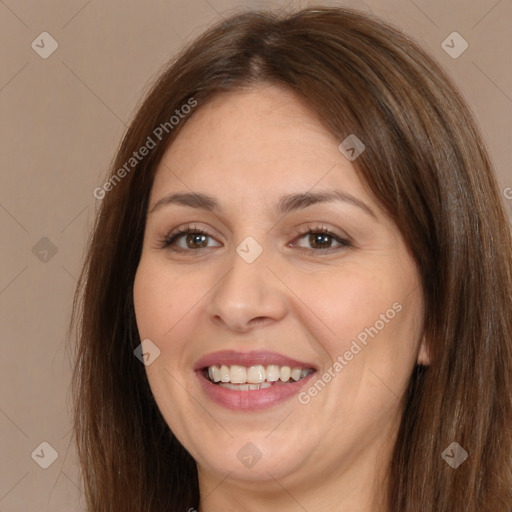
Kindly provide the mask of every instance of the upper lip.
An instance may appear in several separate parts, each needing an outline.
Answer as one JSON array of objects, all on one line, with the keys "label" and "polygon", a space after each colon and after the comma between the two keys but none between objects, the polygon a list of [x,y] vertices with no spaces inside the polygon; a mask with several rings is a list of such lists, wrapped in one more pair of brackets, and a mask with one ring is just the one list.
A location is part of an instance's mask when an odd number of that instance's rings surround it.
[{"label": "upper lip", "polygon": [[207,367],[215,365],[219,366],[224,365],[238,365],[247,367],[260,365],[265,366],[270,365],[289,366],[293,368],[315,369],[314,365],[288,357],[278,353],[266,351],[261,351],[241,352],[234,350],[225,350],[208,354],[198,360],[194,366],[194,370],[201,370]]}]

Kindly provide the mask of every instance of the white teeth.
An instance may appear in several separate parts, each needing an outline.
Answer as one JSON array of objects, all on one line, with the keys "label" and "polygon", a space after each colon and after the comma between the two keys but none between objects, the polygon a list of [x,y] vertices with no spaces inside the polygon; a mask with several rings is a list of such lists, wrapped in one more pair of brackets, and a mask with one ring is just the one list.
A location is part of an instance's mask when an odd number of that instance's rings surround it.
[{"label": "white teeth", "polygon": [[[259,365],[248,367],[237,365],[220,365],[211,365],[207,371],[209,380],[229,389],[245,390],[266,388],[278,381],[287,382],[291,379],[296,382],[307,376],[313,371],[312,369],[292,368],[288,366],[270,365],[266,367]],[[233,389],[232,385],[235,385]]]},{"label": "white teeth", "polygon": [[248,383],[257,384],[262,382],[265,381],[266,375],[265,369],[263,366],[259,365],[260,366],[253,366],[248,369],[247,374],[247,381]]},{"label": "white teeth", "polygon": [[291,371],[291,378],[295,381],[296,381],[300,380],[302,372],[302,369],[300,368],[293,368]]},{"label": "white teeth", "polygon": [[219,383],[219,386],[228,389],[239,391],[244,391],[262,389],[266,388],[271,387],[271,384],[267,382],[263,382],[258,384],[239,384],[223,383]]},{"label": "white teeth", "polygon": [[208,374],[211,381],[215,382],[219,382],[221,379],[221,374],[220,369],[216,366],[212,366],[208,368]]},{"label": "white teeth", "polygon": [[231,365],[230,372],[231,379],[230,377],[230,379],[231,383],[236,384],[242,384],[246,382],[247,380],[247,371],[245,367],[237,365]]},{"label": "white teeth", "polygon": [[222,365],[220,368],[220,381],[224,383],[229,382],[230,382],[230,370],[229,366],[225,365]]},{"label": "white teeth", "polygon": [[288,382],[291,376],[291,368],[288,366],[282,366],[280,370],[280,380],[283,382]]},{"label": "white teeth", "polygon": [[280,369],[278,365],[268,365],[266,369],[266,380],[272,382],[279,380],[280,376]]},{"label": "white teeth", "polygon": [[302,371],[301,369],[301,374],[300,379],[304,378],[314,371],[315,370],[307,369],[303,369]]}]

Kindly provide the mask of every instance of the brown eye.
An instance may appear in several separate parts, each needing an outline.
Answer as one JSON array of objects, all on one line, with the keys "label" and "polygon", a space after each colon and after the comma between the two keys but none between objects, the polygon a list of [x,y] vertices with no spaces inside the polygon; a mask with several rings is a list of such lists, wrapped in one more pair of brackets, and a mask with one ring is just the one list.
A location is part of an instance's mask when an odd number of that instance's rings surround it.
[{"label": "brown eye", "polygon": [[312,248],[319,249],[326,249],[331,247],[334,238],[330,235],[325,233],[315,233],[309,235],[309,242]]},{"label": "brown eye", "polygon": [[207,246],[207,235],[202,234],[198,233],[188,233],[185,239],[187,247],[192,249],[200,247],[204,247]]},{"label": "brown eye", "polygon": [[307,245],[297,244],[300,247],[309,250],[313,250],[319,252],[323,250],[338,249],[352,245],[349,241],[342,238],[327,230],[323,229],[321,230],[310,230],[299,237],[298,240],[306,239]]},{"label": "brown eye", "polygon": [[180,229],[166,237],[162,244],[162,248],[168,248],[171,250],[178,252],[183,252],[205,248],[209,247],[208,244],[209,239],[213,241],[213,239],[207,232],[197,229]]}]

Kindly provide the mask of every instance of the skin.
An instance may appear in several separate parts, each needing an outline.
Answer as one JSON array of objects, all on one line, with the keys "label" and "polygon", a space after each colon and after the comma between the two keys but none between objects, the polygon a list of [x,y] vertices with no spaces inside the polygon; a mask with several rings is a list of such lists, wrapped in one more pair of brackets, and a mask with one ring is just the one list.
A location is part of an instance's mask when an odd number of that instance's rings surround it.
[{"label": "skin", "polygon": [[[168,148],[158,168],[151,193],[142,254],[134,286],[135,311],[141,340],[149,337],[161,351],[159,357],[145,369],[154,397],[171,430],[197,461],[201,495],[200,512],[227,511],[268,511],[273,506],[281,512],[312,510],[385,511],[385,477],[402,412],[402,399],[415,363],[429,364],[422,334],[423,300],[417,268],[396,226],[388,218],[338,147],[340,141],[323,126],[320,119],[292,92],[276,86],[261,86],[214,96],[188,119],[173,144]],[[267,350],[312,363],[321,377],[349,348],[360,332],[376,323],[396,302],[403,308],[354,356],[306,406],[295,397],[263,411],[232,411],[213,402],[205,394],[192,367],[201,356],[220,350]],[[324,202],[280,215],[273,210],[282,194],[327,191],[337,189],[354,196],[372,210],[375,217],[349,202]],[[169,193],[194,191],[214,196],[223,208],[216,213],[171,203],[151,211],[156,202]],[[189,223],[208,232],[208,236],[187,242],[186,235],[174,242],[183,254],[161,246],[170,232]],[[249,235],[264,249],[261,255],[250,265],[236,253],[235,248]],[[247,442],[258,448],[262,458],[249,469],[236,455]],[[333,236],[316,243],[308,234],[324,227],[352,243],[344,247]]]}]

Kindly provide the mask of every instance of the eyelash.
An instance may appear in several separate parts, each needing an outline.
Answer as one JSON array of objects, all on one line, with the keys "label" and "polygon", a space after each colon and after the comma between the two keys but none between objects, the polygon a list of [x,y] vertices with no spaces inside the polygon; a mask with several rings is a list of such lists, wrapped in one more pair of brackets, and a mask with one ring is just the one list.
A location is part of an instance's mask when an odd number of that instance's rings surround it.
[{"label": "eyelash", "polygon": [[[298,248],[309,252],[322,253],[353,246],[352,241],[340,237],[328,229],[322,226],[313,226],[307,225],[304,231],[294,238],[299,240],[303,238],[307,235],[316,235],[320,234],[329,236],[341,245],[337,247],[332,247],[316,249],[301,247]],[[171,246],[180,237],[186,234],[197,234],[211,237],[206,231],[186,224],[186,226],[179,228],[172,232],[160,241],[160,248],[170,250],[177,253],[188,253],[202,249],[184,249]]]}]

